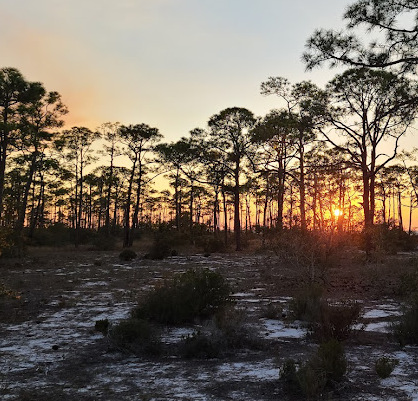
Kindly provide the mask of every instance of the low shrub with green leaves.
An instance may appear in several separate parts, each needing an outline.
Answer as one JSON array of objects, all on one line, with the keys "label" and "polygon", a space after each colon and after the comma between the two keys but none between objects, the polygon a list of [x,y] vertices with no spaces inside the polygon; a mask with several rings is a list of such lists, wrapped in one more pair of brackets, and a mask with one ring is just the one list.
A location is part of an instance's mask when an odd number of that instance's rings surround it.
[{"label": "low shrub with green leaves", "polygon": [[190,358],[202,358],[207,359],[224,357],[233,354],[236,350],[243,349],[255,349],[259,350],[262,344],[249,328],[245,326],[243,312],[231,307],[226,307],[221,310],[215,315],[211,321],[206,322],[202,329],[197,331],[183,339],[180,345],[180,353],[183,357]]},{"label": "low shrub with green leaves", "polygon": [[110,325],[110,323],[108,319],[105,319],[101,320],[97,320],[95,323],[95,330],[100,332],[104,334],[102,335],[106,335],[108,332]]},{"label": "low shrub with green leaves", "polygon": [[130,261],[136,258],[137,256],[137,255],[133,250],[129,249],[125,249],[121,251],[119,255],[119,258],[124,261]]},{"label": "low shrub with green leaves", "polygon": [[377,373],[379,377],[383,379],[389,377],[395,368],[399,363],[400,362],[396,359],[387,357],[381,357],[376,361],[375,366],[376,373]]},{"label": "low shrub with green leaves", "polygon": [[395,337],[402,347],[408,344],[418,345],[418,295],[415,295],[406,308],[404,312],[399,321],[392,326]]},{"label": "low shrub with green leaves", "polygon": [[150,325],[148,321],[137,319],[128,319],[120,322],[109,330],[109,337],[113,344],[122,349],[124,349],[137,354],[145,353],[155,355],[159,354],[161,350],[161,345],[159,337],[156,332],[154,327]]},{"label": "low shrub with green leaves", "polygon": [[311,285],[306,287],[296,296],[290,301],[289,309],[290,317],[294,319],[303,321],[310,322],[318,321],[320,313],[322,298],[323,289],[319,286],[315,285]]},{"label": "low shrub with green leaves", "polygon": [[361,305],[353,301],[344,301],[339,303],[331,304],[325,299],[322,298],[322,289],[314,285],[308,287],[297,296],[292,299],[289,306],[291,318],[303,321],[307,323],[309,331],[314,337],[320,341],[326,341],[330,339],[335,339],[341,341],[347,339],[350,335],[359,318],[361,311]]},{"label": "low shrub with green leaves", "polygon": [[326,341],[330,339],[335,339],[339,341],[345,340],[349,337],[353,330],[354,325],[357,323],[361,312],[361,307],[359,303],[352,301],[347,301],[332,305],[326,302],[321,302],[320,313],[318,321],[313,323],[311,328],[313,336],[321,341]]},{"label": "low shrub with green leaves", "polygon": [[224,241],[218,238],[214,238],[212,237],[208,239],[207,239],[204,244],[204,252],[207,253],[225,252],[226,248],[225,243]]},{"label": "low shrub with green leaves", "polygon": [[347,362],[342,344],[338,341],[334,339],[320,345],[317,352],[306,362],[299,364],[292,360],[285,361],[280,370],[280,378],[284,385],[286,390],[291,393],[301,393],[308,399],[317,398],[327,387],[332,388],[337,383],[342,381],[345,375],[347,368]]},{"label": "low shrub with green leaves", "polygon": [[209,333],[204,333],[200,331],[196,331],[184,338],[180,346],[180,354],[185,358],[191,358],[210,359],[219,357],[223,353],[224,349],[224,345],[221,338]]},{"label": "low shrub with green leaves", "polygon": [[147,295],[142,303],[132,311],[133,318],[144,319],[165,324],[172,324],[191,323],[197,318],[207,318],[212,316],[230,302],[230,298],[231,290],[229,285],[220,273],[215,272],[208,269],[191,269],[182,274],[176,275],[172,281],[156,288]]}]

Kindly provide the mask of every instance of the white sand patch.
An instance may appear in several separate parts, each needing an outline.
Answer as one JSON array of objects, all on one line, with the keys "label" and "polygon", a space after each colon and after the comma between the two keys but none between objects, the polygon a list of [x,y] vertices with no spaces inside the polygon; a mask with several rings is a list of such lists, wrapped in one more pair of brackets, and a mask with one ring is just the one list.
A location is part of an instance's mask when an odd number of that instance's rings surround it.
[{"label": "white sand patch", "polygon": [[285,325],[282,321],[270,319],[262,319],[261,322],[260,335],[268,339],[289,339],[291,338],[296,339],[300,339],[305,337],[306,333],[306,329],[302,328],[296,323],[293,325]]}]

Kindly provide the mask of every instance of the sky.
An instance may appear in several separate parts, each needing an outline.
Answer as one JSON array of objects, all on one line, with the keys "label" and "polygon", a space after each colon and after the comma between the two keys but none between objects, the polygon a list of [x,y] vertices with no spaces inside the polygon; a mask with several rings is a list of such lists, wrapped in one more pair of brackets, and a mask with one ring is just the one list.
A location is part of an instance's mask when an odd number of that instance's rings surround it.
[{"label": "sky", "polygon": [[105,122],[120,122],[124,124],[145,123],[158,128],[167,141],[175,141],[197,127],[204,127],[211,116],[228,107],[246,107],[259,117],[273,108],[280,106],[278,98],[260,96],[260,84],[271,76],[283,76],[293,83],[308,80],[322,86],[338,72],[324,67],[307,73],[301,58],[306,41],[316,28],[343,28],[342,13],[352,1],[338,0],[88,0],[0,0],[0,43],[1,67],[16,67],[29,81],[41,81],[49,91],[58,91],[69,109],[66,126],[84,126],[94,129]]}]

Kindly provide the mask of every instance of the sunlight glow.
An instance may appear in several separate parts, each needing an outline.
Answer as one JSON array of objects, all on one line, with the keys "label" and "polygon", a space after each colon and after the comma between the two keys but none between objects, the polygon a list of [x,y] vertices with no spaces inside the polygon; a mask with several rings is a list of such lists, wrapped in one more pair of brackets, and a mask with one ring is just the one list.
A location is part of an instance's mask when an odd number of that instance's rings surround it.
[{"label": "sunlight glow", "polygon": [[333,213],[334,213],[335,217],[339,217],[342,216],[343,212],[341,210],[337,209],[335,209]]}]

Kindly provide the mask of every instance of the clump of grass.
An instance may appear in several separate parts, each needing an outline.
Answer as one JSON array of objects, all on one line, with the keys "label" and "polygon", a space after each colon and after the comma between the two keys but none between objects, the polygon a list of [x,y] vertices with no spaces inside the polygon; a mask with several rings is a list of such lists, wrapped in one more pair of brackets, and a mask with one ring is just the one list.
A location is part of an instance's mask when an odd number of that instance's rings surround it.
[{"label": "clump of grass", "polygon": [[104,334],[102,335],[106,335],[108,332],[110,325],[110,323],[108,319],[105,319],[101,320],[97,320],[95,323],[95,330],[100,332]]},{"label": "clump of grass", "polygon": [[376,361],[375,366],[376,373],[377,373],[379,377],[383,379],[389,377],[395,368],[399,363],[400,362],[396,359],[387,357],[381,357]]},{"label": "clump of grass", "polygon": [[295,320],[299,320],[307,322],[313,322],[318,321],[320,314],[323,290],[320,286],[316,285],[309,285],[299,292],[299,294],[293,298],[290,302],[289,309],[290,313],[290,317]]},{"label": "clump of grass", "polygon": [[347,370],[347,362],[342,344],[338,341],[334,339],[321,344],[317,352],[306,362],[298,364],[293,360],[287,360],[282,366],[280,370],[280,378],[288,392],[293,393],[301,393],[308,399],[317,398],[327,387],[332,388],[337,383],[342,381]]},{"label": "clump of grass", "polygon": [[17,300],[21,298],[19,293],[7,287],[2,283],[0,283],[0,299],[3,298],[17,299]]},{"label": "clump of grass", "polygon": [[223,353],[224,345],[220,338],[212,334],[204,333],[199,330],[194,332],[190,335],[186,336],[183,340],[180,347],[180,354],[185,358],[191,358],[210,359],[219,357]]},{"label": "clump of grass", "polygon": [[203,328],[184,338],[180,346],[180,354],[186,358],[218,358],[230,355],[235,351],[239,349],[259,349],[261,344],[252,334],[249,329],[245,327],[244,320],[242,313],[233,308],[225,308],[217,313]]},{"label": "clump of grass", "polygon": [[208,239],[207,239],[204,244],[204,250],[205,254],[218,253],[225,252],[226,248],[224,241],[218,238],[214,238],[212,237]]},{"label": "clump of grass", "polygon": [[138,319],[127,319],[112,327],[109,331],[109,337],[113,344],[122,349],[127,350],[136,354],[141,354],[143,353],[155,355],[159,354],[161,350],[161,344],[160,339],[155,330],[147,321]]},{"label": "clump of grass", "polygon": [[130,261],[136,258],[137,256],[137,255],[133,250],[129,249],[125,249],[119,254],[119,258],[124,261]]},{"label": "clump of grass", "polygon": [[264,307],[262,312],[264,317],[268,319],[277,319],[282,316],[283,316],[283,310],[281,307],[274,303],[270,302]]},{"label": "clump of grass", "polygon": [[418,295],[415,295],[410,302],[409,306],[406,309],[398,322],[393,324],[393,329],[394,335],[397,340],[402,347],[408,344],[417,345],[418,343]]},{"label": "clump of grass", "polygon": [[361,307],[359,303],[351,301],[344,301],[344,302],[332,305],[331,305],[326,302],[321,303],[320,314],[319,320],[312,325],[312,334],[318,339],[322,341],[333,339],[340,341],[346,340],[351,335],[354,326],[358,321],[361,311]]},{"label": "clump of grass", "polygon": [[206,318],[210,317],[227,305],[230,301],[230,297],[231,291],[230,287],[221,274],[212,271],[208,269],[191,269],[184,273],[175,276],[172,282],[167,282],[163,285],[156,288],[146,296],[144,302],[132,311],[132,317],[140,319],[144,319],[165,324],[174,324],[191,323],[197,318]]},{"label": "clump of grass", "polygon": [[322,298],[322,288],[315,286],[309,286],[291,301],[289,307],[290,313],[290,317],[296,320],[300,320],[306,322],[310,333],[320,341],[326,341],[332,339],[340,341],[347,339],[350,335],[356,322],[357,322],[361,312],[361,307],[359,303],[352,301],[345,301],[331,305],[326,299]]}]

